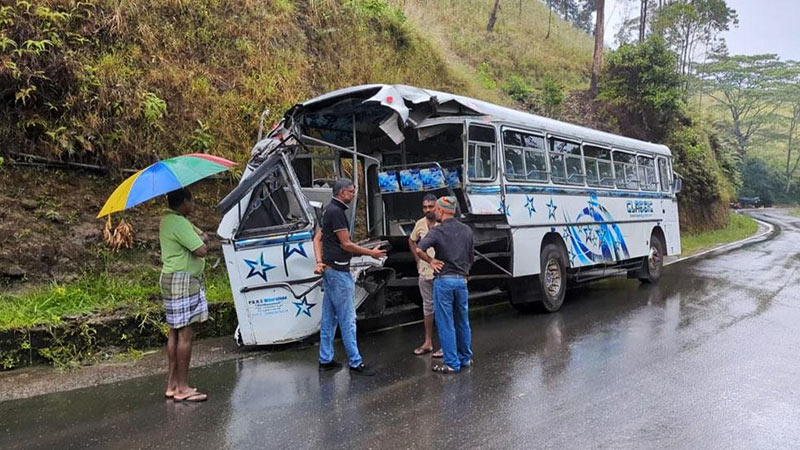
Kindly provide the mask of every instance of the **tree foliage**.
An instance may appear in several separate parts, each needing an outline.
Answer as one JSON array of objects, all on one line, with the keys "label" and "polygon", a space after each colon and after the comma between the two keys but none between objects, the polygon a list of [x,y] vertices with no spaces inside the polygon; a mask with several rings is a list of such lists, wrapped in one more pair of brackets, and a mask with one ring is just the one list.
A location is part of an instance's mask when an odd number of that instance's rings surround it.
[{"label": "tree foliage", "polygon": [[706,93],[717,102],[716,106],[727,112],[728,118],[724,125],[728,132],[733,136],[740,155],[744,157],[754,138],[769,123],[775,119],[775,113],[779,106],[775,96],[781,64],[777,56],[773,54],[751,55],[728,55],[726,51],[713,54],[709,62],[698,66],[697,74]]},{"label": "tree foliage", "polygon": [[771,168],[761,158],[747,158],[742,169],[742,188],[740,191],[740,196],[745,197],[759,197],[766,204],[772,204],[777,200],[783,200],[783,196],[779,197],[782,191],[782,178],[781,174]]},{"label": "tree foliage", "polygon": [[683,86],[683,77],[674,70],[676,59],[674,54],[669,49],[663,39],[658,36],[651,36],[641,45],[626,44],[608,54],[606,70],[600,89],[600,98],[626,107],[640,118],[642,126],[657,139],[663,138],[674,120],[683,114],[685,106]]},{"label": "tree foliage", "polygon": [[670,3],[658,9],[653,20],[653,28],[655,32],[663,36],[668,44],[678,54],[678,64],[676,68],[680,74],[688,74],[700,47],[704,50],[710,49],[720,33],[729,29],[731,25],[738,25],[738,18],[735,10],[729,8],[725,0],[678,0]]},{"label": "tree foliage", "polygon": [[786,157],[784,175],[786,182],[785,193],[790,192],[791,184],[800,167],[800,62],[789,61],[783,64],[777,74],[778,82],[776,97],[781,106],[779,113],[782,119],[782,125],[778,137],[786,143]]}]

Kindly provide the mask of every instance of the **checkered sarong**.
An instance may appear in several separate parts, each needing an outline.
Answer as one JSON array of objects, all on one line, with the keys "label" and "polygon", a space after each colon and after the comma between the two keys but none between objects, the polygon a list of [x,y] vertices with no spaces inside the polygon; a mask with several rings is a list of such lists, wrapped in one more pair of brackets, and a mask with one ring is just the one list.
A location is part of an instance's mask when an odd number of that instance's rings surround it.
[{"label": "checkered sarong", "polygon": [[162,273],[160,279],[160,286],[166,314],[166,322],[173,329],[181,328],[193,323],[206,321],[208,317],[208,308],[203,280],[186,272],[176,272],[174,273]]}]

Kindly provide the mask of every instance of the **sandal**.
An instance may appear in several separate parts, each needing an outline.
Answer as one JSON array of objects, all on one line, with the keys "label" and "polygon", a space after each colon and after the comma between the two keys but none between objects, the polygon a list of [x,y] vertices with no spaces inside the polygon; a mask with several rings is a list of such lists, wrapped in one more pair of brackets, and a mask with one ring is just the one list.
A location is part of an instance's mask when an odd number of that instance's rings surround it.
[{"label": "sandal", "polygon": [[182,398],[173,395],[173,400],[176,402],[205,402],[208,398],[207,394],[202,393],[195,391]]},{"label": "sandal", "polygon": [[433,371],[438,373],[449,374],[454,374],[459,372],[445,364],[441,364],[443,365],[434,365],[432,368]]},{"label": "sandal", "polygon": [[[171,394],[165,392],[165,398],[168,399],[173,399],[174,397],[174,392]],[[192,388],[191,390],[194,392],[198,391],[197,390],[197,388]]]},{"label": "sandal", "polygon": [[432,354],[432,357],[435,358],[443,358],[443,351],[440,349],[438,350]]},{"label": "sandal", "polygon": [[424,354],[430,353],[434,350],[433,349],[424,347],[421,346],[413,350],[413,354],[417,356],[426,355]]}]

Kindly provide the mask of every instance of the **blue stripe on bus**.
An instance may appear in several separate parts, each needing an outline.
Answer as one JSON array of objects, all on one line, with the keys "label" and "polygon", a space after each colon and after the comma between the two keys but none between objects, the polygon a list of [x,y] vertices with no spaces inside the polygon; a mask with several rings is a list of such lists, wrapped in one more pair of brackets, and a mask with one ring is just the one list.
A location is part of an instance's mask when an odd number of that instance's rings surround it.
[{"label": "blue stripe on bus", "polygon": [[301,241],[307,241],[312,238],[312,234],[309,230],[288,235],[285,234],[277,236],[270,236],[259,238],[254,238],[234,241],[236,248],[240,248],[258,246],[266,246],[285,243],[291,243]]},{"label": "blue stripe on bus", "polygon": [[[655,192],[629,191],[614,191],[567,188],[561,188],[546,186],[539,186],[506,184],[505,189],[507,193],[547,194],[560,195],[592,195],[600,197],[642,198],[649,198],[653,199],[666,198],[671,198],[670,194]],[[467,186],[467,192],[473,194],[500,194],[500,186]]]}]

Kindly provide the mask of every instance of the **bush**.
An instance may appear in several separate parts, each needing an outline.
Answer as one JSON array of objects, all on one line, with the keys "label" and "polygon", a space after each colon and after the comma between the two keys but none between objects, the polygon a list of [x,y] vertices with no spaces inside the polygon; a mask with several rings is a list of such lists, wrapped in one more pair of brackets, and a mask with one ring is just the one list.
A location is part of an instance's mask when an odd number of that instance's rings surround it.
[{"label": "bush", "polygon": [[563,85],[552,78],[548,77],[543,80],[538,97],[538,101],[545,115],[551,117],[555,117],[560,109],[565,97]]},{"label": "bush", "polygon": [[683,116],[685,106],[682,76],[676,72],[676,56],[668,47],[663,39],[655,34],[640,45],[624,44],[619,49],[608,53],[606,69],[601,79],[599,99],[630,109],[641,122],[640,126],[647,130],[655,139],[660,140],[666,136],[675,119]]},{"label": "bush", "polygon": [[513,99],[519,102],[525,103],[529,102],[533,93],[533,90],[522,77],[515,75],[511,75],[506,83],[503,86],[503,91]]},{"label": "bush", "polygon": [[705,205],[722,200],[724,196],[719,168],[707,140],[703,134],[694,128],[686,126],[675,128],[667,137],[667,145],[671,148],[674,159],[674,169],[684,178],[684,187],[680,195],[682,202],[698,205]]}]

